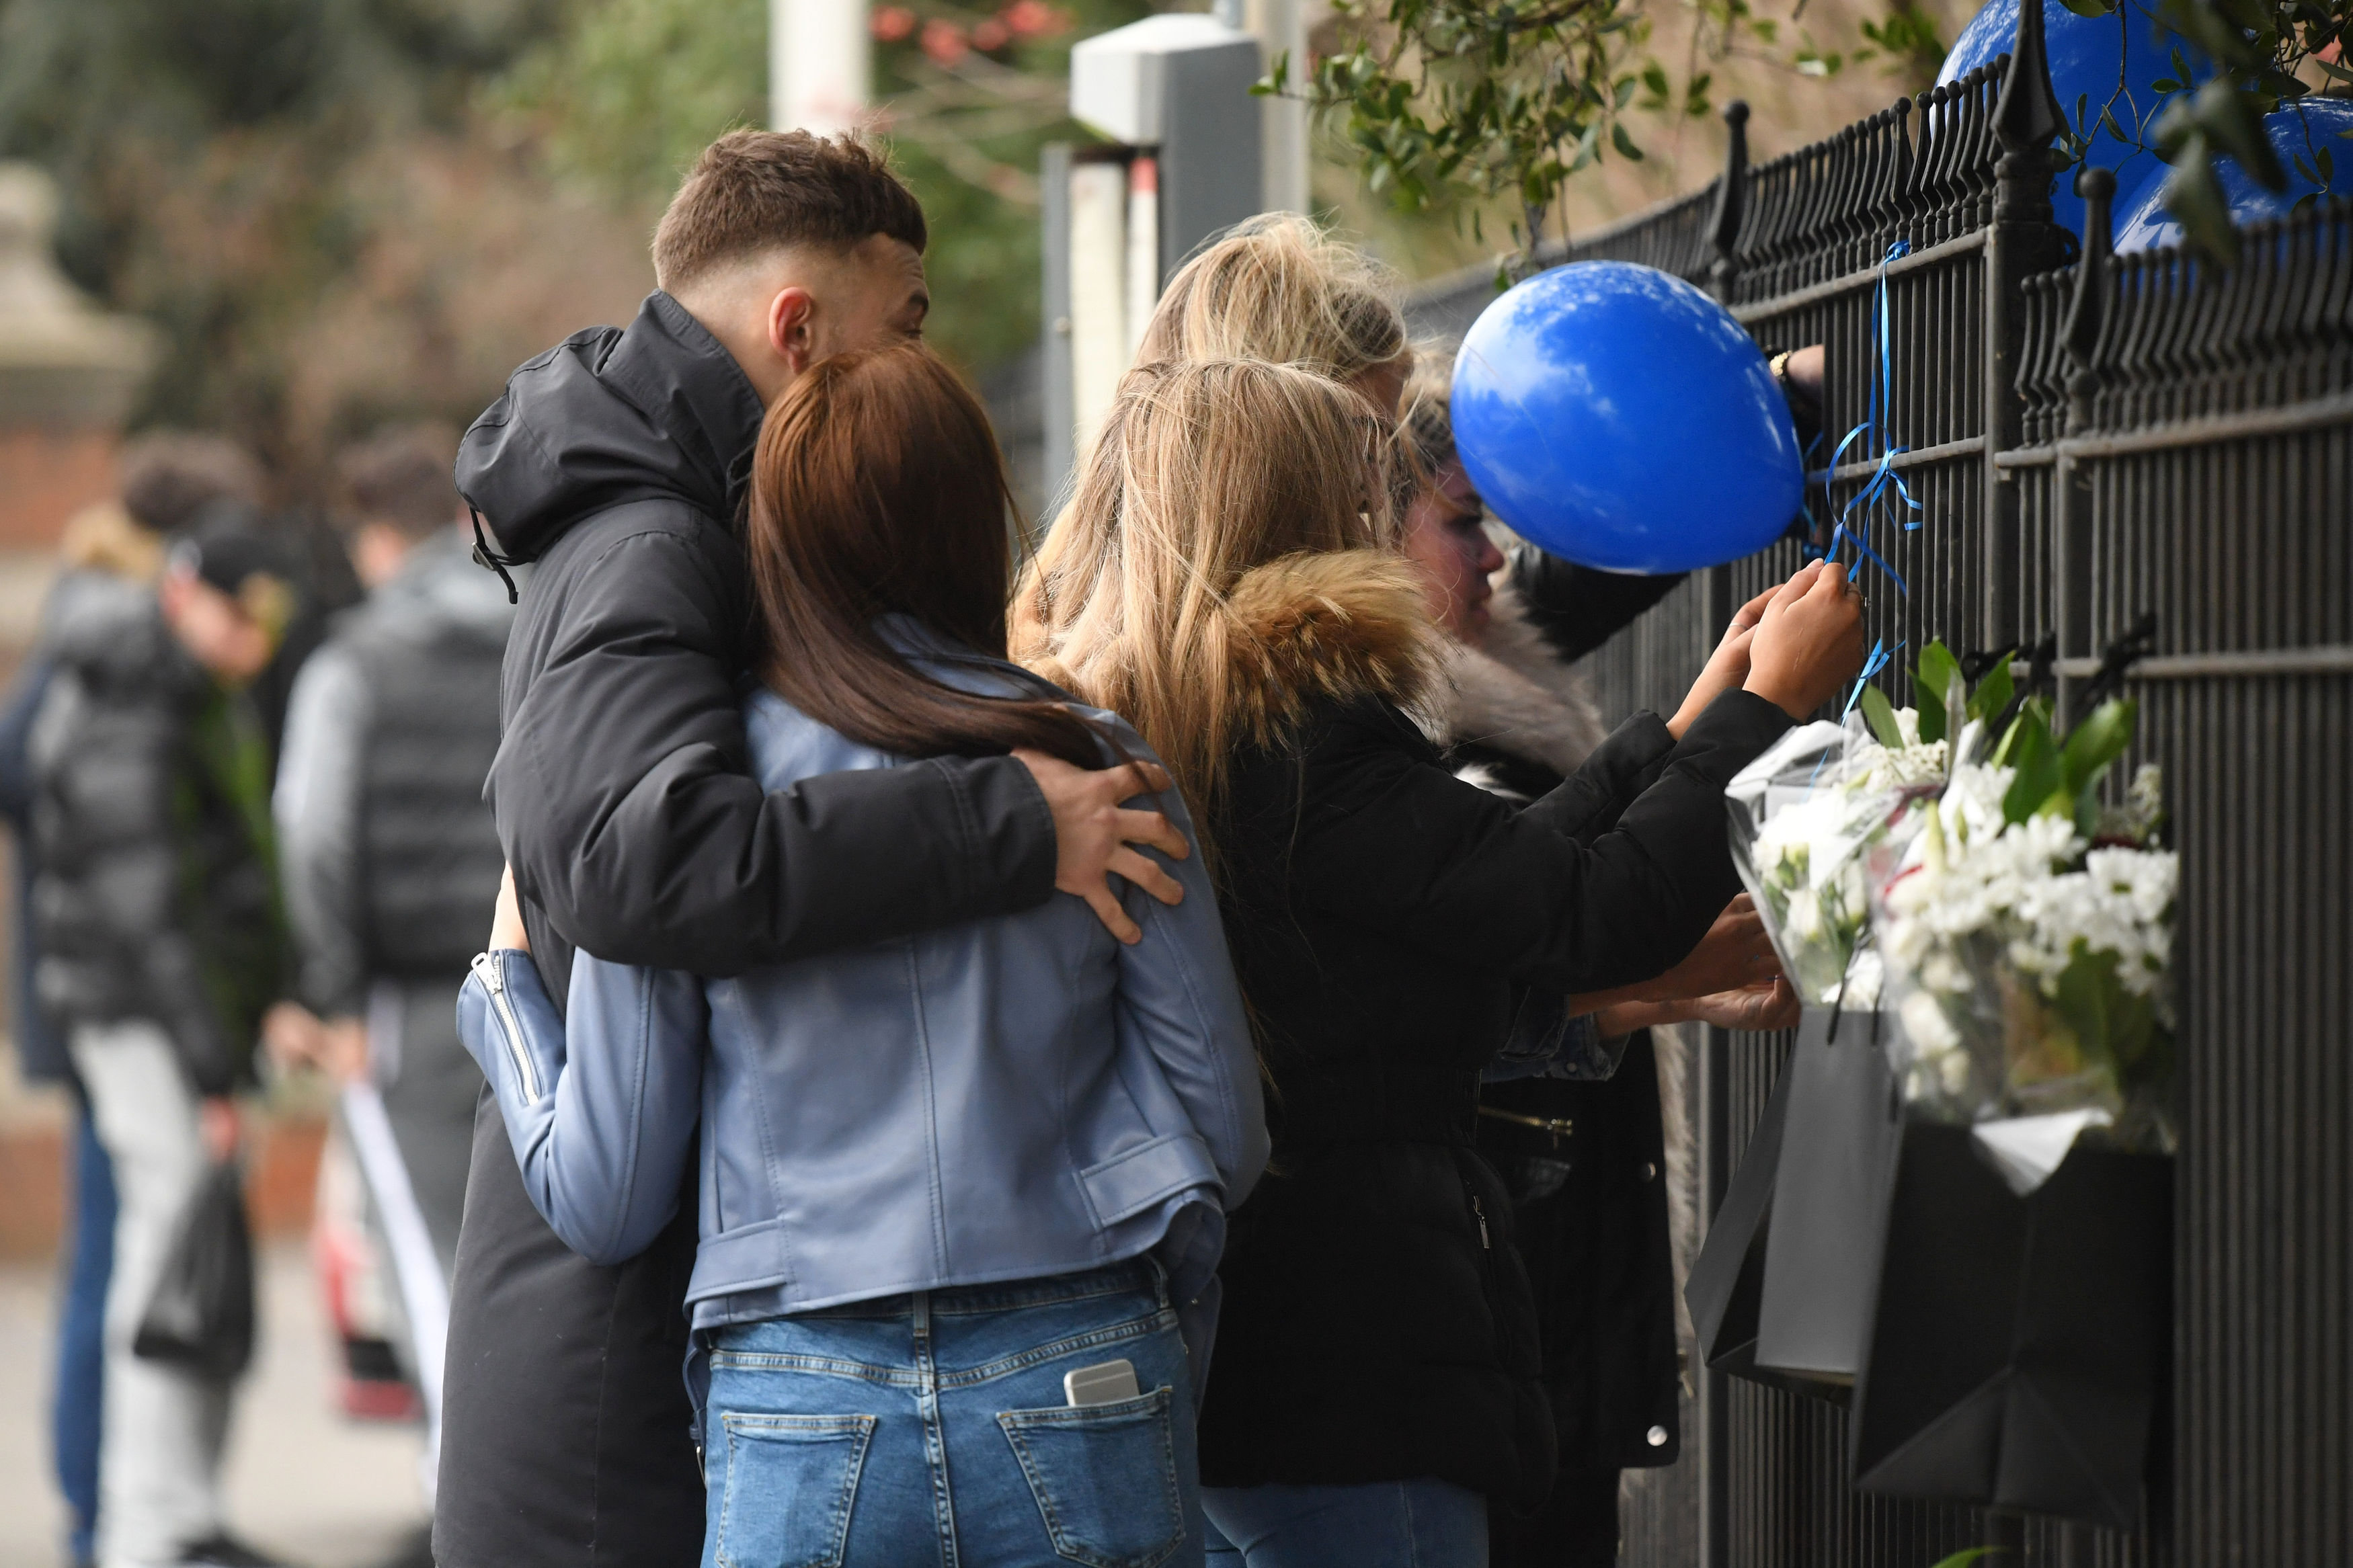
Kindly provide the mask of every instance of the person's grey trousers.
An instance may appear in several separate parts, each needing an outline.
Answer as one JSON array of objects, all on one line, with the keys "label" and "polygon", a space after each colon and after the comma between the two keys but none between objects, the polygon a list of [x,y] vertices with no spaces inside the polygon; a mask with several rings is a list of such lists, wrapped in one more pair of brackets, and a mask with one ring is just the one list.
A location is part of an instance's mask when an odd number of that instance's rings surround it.
[{"label": "person's grey trousers", "polygon": [[232,1384],[187,1369],[137,1357],[131,1346],[189,1207],[210,1167],[198,1128],[198,1100],[164,1028],[151,1021],[77,1026],[70,1037],[71,1056],[89,1094],[96,1131],[113,1165],[120,1203],[113,1270],[107,1299],[98,1551],[102,1568],[136,1568],[177,1561],[185,1548],[221,1531],[218,1475],[230,1415]]}]

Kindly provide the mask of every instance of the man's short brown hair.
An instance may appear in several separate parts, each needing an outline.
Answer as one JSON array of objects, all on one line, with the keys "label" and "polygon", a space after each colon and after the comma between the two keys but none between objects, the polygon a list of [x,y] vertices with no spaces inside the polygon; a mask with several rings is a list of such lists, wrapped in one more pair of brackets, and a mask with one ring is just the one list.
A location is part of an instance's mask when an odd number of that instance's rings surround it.
[{"label": "man's short brown hair", "polygon": [[452,525],[460,504],[452,476],[458,440],[448,426],[421,424],[387,429],[343,453],[339,465],[352,504],[362,521],[388,524],[411,538],[426,538]]},{"label": "man's short brown hair", "polygon": [[808,244],[844,251],[880,233],[923,251],[928,237],[921,205],[876,153],[850,137],[824,138],[801,131],[784,132],[737,131],[721,137],[703,151],[659,222],[651,248],[657,284],[672,292],[719,268],[775,248]]},{"label": "man's short brown hair", "polygon": [[164,430],[139,436],[125,444],[117,461],[118,483],[122,508],[142,527],[163,535],[185,528],[213,502],[228,499],[254,508],[263,501],[264,476],[259,464],[244,448],[219,436],[194,432]]}]

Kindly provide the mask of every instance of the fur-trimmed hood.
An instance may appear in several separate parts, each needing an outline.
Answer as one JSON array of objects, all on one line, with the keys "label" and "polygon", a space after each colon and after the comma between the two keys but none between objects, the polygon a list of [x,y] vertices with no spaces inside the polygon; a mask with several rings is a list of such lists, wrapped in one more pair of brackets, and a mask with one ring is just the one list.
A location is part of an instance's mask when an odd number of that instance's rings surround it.
[{"label": "fur-trimmed hood", "polygon": [[1435,743],[1447,747],[1478,743],[1545,766],[1564,776],[1573,773],[1609,734],[1584,675],[1557,653],[1528,617],[1524,601],[1507,568],[1497,578],[1486,636],[1477,647],[1445,640],[1444,680],[1425,727]]},{"label": "fur-trimmed hood", "polygon": [[1229,668],[1239,729],[1261,743],[1296,724],[1309,701],[1377,695],[1419,716],[1431,710],[1442,683],[1443,639],[1430,620],[1416,569],[1401,557],[1369,550],[1287,555],[1242,575],[1227,601],[1238,630]]}]

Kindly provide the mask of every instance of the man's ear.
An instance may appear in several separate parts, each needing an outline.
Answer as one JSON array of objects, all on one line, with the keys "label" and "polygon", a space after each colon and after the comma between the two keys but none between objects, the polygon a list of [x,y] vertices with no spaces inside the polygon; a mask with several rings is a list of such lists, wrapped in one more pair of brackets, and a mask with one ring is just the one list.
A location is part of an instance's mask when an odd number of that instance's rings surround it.
[{"label": "man's ear", "polygon": [[816,357],[814,325],[817,300],[809,289],[795,284],[779,290],[769,301],[766,322],[768,346],[797,377]]}]

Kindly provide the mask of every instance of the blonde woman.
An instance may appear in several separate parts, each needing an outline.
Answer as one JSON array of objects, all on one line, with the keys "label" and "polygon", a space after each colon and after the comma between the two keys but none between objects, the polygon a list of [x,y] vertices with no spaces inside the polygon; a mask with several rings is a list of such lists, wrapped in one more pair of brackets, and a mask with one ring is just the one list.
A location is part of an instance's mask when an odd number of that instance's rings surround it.
[{"label": "blonde woman", "polygon": [[1851,676],[1860,661],[1858,609],[1839,568],[1810,568],[1784,586],[1668,721],[1643,713],[1619,729],[1563,786],[1523,810],[1453,776],[1410,715],[1431,698],[1440,650],[1417,571],[1392,548],[1388,423],[1356,392],[1301,366],[1215,359],[1133,371],[1025,586],[1018,657],[1088,701],[1125,714],[1177,776],[1209,852],[1225,923],[1271,1084],[1275,1171],[1231,1221],[1219,1341],[1200,1435],[1211,1561],[1258,1568],[1484,1564],[1488,1496],[1525,1510],[1543,1500],[1555,1464],[1528,1280],[1511,1247],[1509,1194],[1472,1145],[1481,1072],[1506,1040],[1515,983],[1567,993],[1588,1019],[1621,1003],[1732,989],[1772,972],[1760,944],[1701,944],[1736,888],[1725,839],[1722,784]]}]

